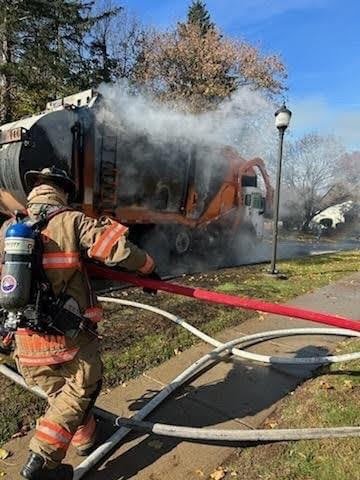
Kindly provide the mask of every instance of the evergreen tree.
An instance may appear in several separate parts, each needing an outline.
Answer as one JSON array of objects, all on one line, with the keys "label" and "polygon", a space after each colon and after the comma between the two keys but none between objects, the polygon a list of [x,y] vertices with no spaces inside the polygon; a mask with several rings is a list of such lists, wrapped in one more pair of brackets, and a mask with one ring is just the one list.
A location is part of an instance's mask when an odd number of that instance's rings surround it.
[{"label": "evergreen tree", "polygon": [[18,44],[19,37],[18,33],[21,13],[20,10],[20,1],[14,0],[11,4],[6,0],[0,0],[0,122],[3,123],[11,120],[13,112],[14,88],[15,80],[18,75],[18,71],[15,64],[16,52],[15,46]]},{"label": "evergreen tree", "polygon": [[115,79],[117,67],[118,67],[118,60],[115,56],[114,48],[112,48],[112,40],[115,35],[114,28],[114,21],[119,15],[123,8],[116,6],[114,7],[111,0],[106,2],[101,7],[99,11],[99,20],[93,30],[90,43],[91,69],[91,80],[93,85],[97,85],[103,82],[109,83]]},{"label": "evergreen tree", "polygon": [[19,86],[21,90],[20,114],[43,108],[47,100],[60,97],[74,92],[87,86],[87,75],[89,61],[87,57],[85,38],[95,20],[91,15],[91,3],[80,0],[54,0],[50,1],[36,0],[24,0],[27,16],[24,22],[24,29],[26,33],[26,39],[19,63],[23,76]]},{"label": "evergreen tree", "polygon": [[43,109],[47,101],[67,95],[88,87],[92,83],[91,52],[89,46],[90,32],[99,21],[112,14],[112,11],[105,11],[100,15],[92,14],[93,0],[13,0],[0,0],[0,99],[1,103],[0,118],[1,123]]},{"label": "evergreen tree", "polygon": [[201,0],[193,0],[191,5],[189,7],[187,17],[187,23],[189,24],[198,26],[202,35],[204,35],[210,31],[208,30],[213,30],[215,26],[213,22],[211,22],[210,18],[210,14],[207,9],[205,2]]}]

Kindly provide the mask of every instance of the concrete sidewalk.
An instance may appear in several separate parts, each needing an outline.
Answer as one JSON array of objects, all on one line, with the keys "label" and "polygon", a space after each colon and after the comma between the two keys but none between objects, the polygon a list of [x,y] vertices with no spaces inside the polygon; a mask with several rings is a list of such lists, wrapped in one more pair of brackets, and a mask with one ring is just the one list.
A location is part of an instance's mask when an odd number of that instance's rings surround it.
[{"label": "concrete sidewalk", "polygon": [[[312,375],[312,369],[308,367],[272,367],[253,364],[233,358],[217,365],[182,389],[147,419],[154,421],[200,427],[215,427],[231,429],[256,428],[273,412],[280,400],[292,391],[305,379]],[[115,452],[100,466],[85,478],[97,480],[123,480],[127,479],[150,480],[182,480],[208,478],[210,473],[225,460],[232,450],[229,446],[204,445],[153,436],[131,434]],[[206,353],[212,350],[210,346],[200,343],[156,368],[149,370],[141,376],[99,398],[98,406],[122,416],[131,416],[182,371]],[[347,316],[354,319],[360,319],[360,272],[312,293],[297,298],[289,303],[302,307]],[[259,353],[278,355],[307,356],[323,355],[332,350],[340,338],[334,337],[307,336],[273,340],[250,348]],[[234,328],[223,331],[217,338],[223,341],[230,340],[249,333],[285,328],[323,325],[272,315],[265,315],[262,320],[251,319]],[[26,458],[29,436],[11,441],[4,447],[15,454],[9,459],[9,466],[1,465],[7,474],[6,479],[18,479],[19,468]],[[76,465],[82,461],[70,449],[67,460]],[[111,432],[111,426],[99,422],[105,439]]]}]

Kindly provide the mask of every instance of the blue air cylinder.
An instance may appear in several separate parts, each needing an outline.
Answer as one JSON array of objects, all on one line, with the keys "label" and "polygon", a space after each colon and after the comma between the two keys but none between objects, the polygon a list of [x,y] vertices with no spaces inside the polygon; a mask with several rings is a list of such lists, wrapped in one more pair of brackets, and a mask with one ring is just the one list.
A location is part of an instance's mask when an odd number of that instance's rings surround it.
[{"label": "blue air cylinder", "polygon": [[32,261],[35,242],[35,235],[31,227],[25,223],[14,223],[8,227],[5,235],[4,248],[4,258],[2,267],[0,287],[0,303],[3,308],[10,311],[15,311],[25,307],[29,304],[30,300],[32,279]]}]

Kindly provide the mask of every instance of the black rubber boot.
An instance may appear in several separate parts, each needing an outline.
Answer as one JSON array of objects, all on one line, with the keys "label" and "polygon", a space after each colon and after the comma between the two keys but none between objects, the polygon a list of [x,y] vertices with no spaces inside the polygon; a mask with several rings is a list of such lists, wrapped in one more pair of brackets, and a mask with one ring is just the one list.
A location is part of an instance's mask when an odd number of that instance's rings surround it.
[{"label": "black rubber boot", "polygon": [[31,452],[28,459],[21,472],[21,476],[29,480],[73,480],[73,467],[69,465],[65,464],[61,464],[56,468],[51,470],[44,468],[45,460],[41,455]]},{"label": "black rubber boot", "polygon": [[90,446],[85,449],[76,448],[76,454],[81,457],[86,457],[90,455],[96,448],[95,442],[94,444]]}]

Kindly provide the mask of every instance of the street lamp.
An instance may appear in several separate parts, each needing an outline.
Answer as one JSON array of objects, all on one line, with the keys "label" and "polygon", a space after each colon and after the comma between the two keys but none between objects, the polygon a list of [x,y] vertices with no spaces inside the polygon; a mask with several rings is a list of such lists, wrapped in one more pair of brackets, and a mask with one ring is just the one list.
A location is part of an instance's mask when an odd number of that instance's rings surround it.
[{"label": "street lamp", "polygon": [[292,113],[286,106],[284,102],[282,107],[275,112],[275,124],[279,132],[279,149],[278,154],[277,175],[275,196],[274,205],[275,209],[273,223],[273,247],[272,256],[271,269],[270,273],[274,275],[278,273],[276,269],[277,244],[278,230],[279,206],[280,193],[281,175],[282,162],[283,150],[283,143],[285,131],[289,125]]}]

